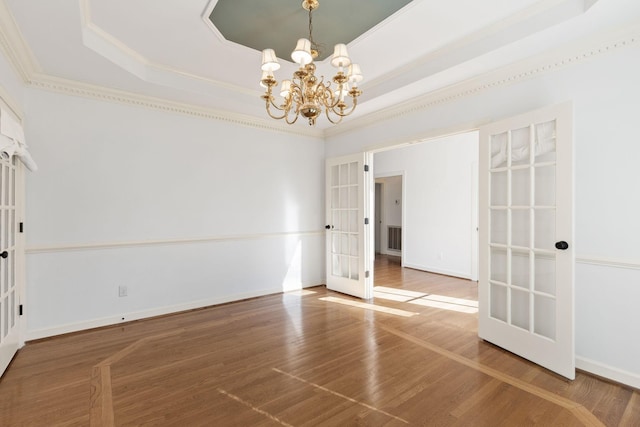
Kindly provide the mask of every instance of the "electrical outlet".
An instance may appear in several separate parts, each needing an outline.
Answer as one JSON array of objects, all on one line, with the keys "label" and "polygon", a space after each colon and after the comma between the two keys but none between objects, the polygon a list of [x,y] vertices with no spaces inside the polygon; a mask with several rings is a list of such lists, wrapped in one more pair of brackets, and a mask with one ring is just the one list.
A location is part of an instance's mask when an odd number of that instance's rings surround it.
[{"label": "electrical outlet", "polygon": [[125,297],[128,295],[128,291],[127,286],[121,286],[123,285],[119,286],[119,297]]},{"label": "electrical outlet", "polygon": [[443,252],[440,252],[439,255],[439,260],[443,260]]}]

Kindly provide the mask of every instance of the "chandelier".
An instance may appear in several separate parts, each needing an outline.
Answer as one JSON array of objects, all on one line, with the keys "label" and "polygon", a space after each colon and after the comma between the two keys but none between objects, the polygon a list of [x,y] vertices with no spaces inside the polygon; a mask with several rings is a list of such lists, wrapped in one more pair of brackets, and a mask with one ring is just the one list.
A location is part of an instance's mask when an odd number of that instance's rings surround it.
[{"label": "chandelier", "polygon": [[[300,115],[306,118],[311,126],[315,124],[317,118],[324,112],[331,123],[336,124],[355,110],[357,103],[357,98],[363,93],[358,89],[358,85],[363,79],[359,65],[351,63],[345,44],[336,44],[330,64],[339,70],[332,79],[335,86],[331,89],[331,82],[324,82],[324,76],[319,79],[315,76],[316,67],[313,61],[319,54],[319,48],[312,36],[312,12],[320,6],[318,0],[302,0],[302,7],[309,12],[309,39],[299,39],[291,57],[300,67],[290,80],[283,80],[280,88],[281,104],[277,106],[273,94],[274,88],[277,84],[273,72],[279,69],[280,65],[273,49],[265,49],[262,53],[262,74],[261,85],[266,89],[264,94],[261,98],[266,101],[266,109],[269,116],[275,119],[283,119],[289,124],[295,123]],[[344,100],[351,97],[350,105]]]}]

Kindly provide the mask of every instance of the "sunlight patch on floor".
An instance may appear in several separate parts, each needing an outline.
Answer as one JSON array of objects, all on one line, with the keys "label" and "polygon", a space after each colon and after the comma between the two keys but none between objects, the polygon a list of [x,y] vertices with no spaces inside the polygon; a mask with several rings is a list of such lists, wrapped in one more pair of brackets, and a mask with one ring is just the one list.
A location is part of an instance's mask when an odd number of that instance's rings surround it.
[{"label": "sunlight patch on floor", "polygon": [[449,310],[464,313],[474,314],[478,312],[478,302],[473,300],[438,295],[434,295],[408,290],[378,286],[374,288],[374,298],[407,303],[427,307]]},{"label": "sunlight patch on floor", "polygon": [[405,317],[411,317],[419,314],[420,313],[413,312],[397,309],[366,303],[335,297],[325,297],[320,299],[321,301],[332,302],[350,306],[364,309],[374,311]]},{"label": "sunlight patch on floor", "polygon": [[306,290],[302,289],[304,290],[299,290],[289,291],[285,292],[286,295],[301,296],[305,296],[314,294],[318,293],[316,291]]},{"label": "sunlight patch on floor", "polygon": [[424,298],[419,299],[415,299],[408,302],[410,304],[418,305],[428,307],[442,309],[464,313],[477,313],[479,308],[475,307],[471,307],[463,305],[459,305],[440,301]]},{"label": "sunlight patch on floor", "polygon": [[381,286],[374,286],[374,292],[404,296],[412,298],[418,298],[423,297],[428,295],[427,293],[408,290],[402,289],[392,288]]}]

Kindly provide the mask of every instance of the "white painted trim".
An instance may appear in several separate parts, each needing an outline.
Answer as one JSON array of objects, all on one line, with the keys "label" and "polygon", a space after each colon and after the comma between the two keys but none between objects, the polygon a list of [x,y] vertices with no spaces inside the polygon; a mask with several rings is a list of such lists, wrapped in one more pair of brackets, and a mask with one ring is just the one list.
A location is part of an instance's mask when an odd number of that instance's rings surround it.
[{"label": "white painted trim", "polygon": [[0,83],[0,107],[5,107],[5,110],[9,110],[16,117],[14,117],[21,125],[24,114],[16,101],[9,94],[4,87]]},{"label": "white painted trim", "polygon": [[423,271],[449,276],[456,277],[468,280],[472,280],[470,274],[463,272],[451,270],[443,269],[437,267],[421,265],[417,264],[407,263],[403,266],[410,268]]},{"label": "white painted trim", "polygon": [[177,82],[185,78],[202,82],[215,87],[222,88],[255,97],[261,95],[259,91],[209,78],[165,65],[151,60],[129,46],[93,22],[90,7],[89,0],[80,0],[79,4],[82,26],[83,45],[102,56],[109,59],[116,64],[145,81],[158,84],[154,76],[165,74]]},{"label": "white painted trim", "polygon": [[[471,251],[470,280],[478,282],[479,278],[479,163],[477,159],[471,165],[472,188],[471,193]],[[477,143],[479,143],[479,134]]]},{"label": "white painted trim", "polygon": [[33,73],[41,70],[40,66],[21,33],[12,14],[6,4],[5,0],[0,0],[0,46],[5,53],[7,58],[17,73],[24,83],[28,83]]},{"label": "white painted trim", "polygon": [[[196,301],[127,313],[100,318],[82,322],[72,323],[50,328],[28,331],[26,335],[26,341],[30,341],[44,338],[96,328],[114,325],[131,321],[171,314],[233,302],[251,298],[283,293],[282,287],[237,294],[222,297],[206,299]],[[303,285],[303,288],[317,286],[320,284],[310,284],[308,285]]]},{"label": "white painted trim", "polygon": [[[390,89],[390,84],[395,80],[401,80],[411,76],[415,79],[419,79],[437,74],[456,67],[465,62],[501,48],[516,40],[521,40],[543,30],[566,21],[586,12],[592,4],[585,4],[584,0],[542,0],[537,2],[500,19],[489,25],[474,31],[456,40],[443,44],[413,60],[390,71],[366,83],[368,93],[380,93]],[[362,36],[367,37],[373,32],[369,31]]]},{"label": "white painted trim", "polygon": [[576,256],[576,263],[581,264],[593,265],[605,267],[630,269],[640,270],[640,262],[627,260],[595,257],[585,256]]},{"label": "white painted trim", "polygon": [[137,94],[64,79],[45,75],[36,75],[31,82],[31,86],[35,88],[68,95],[96,99],[103,101],[119,103],[137,107],[142,107],[172,113],[180,114],[202,118],[229,122],[239,125],[273,131],[282,132],[304,136],[322,138],[324,133],[320,130],[309,127],[292,126],[271,120],[263,119],[207,108]]},{"label": "white painted trim", "polygon": [[[613,33],[598,34],[585,40],[562,47],[551,52],[546,52],[498,69],[489,71],[484,74],[438,90],[430,92],[401,104],[383,109],[360,117],[353,117],[350,121],[342,123],[339,127],[327,128],[324,132],[326,138],[332,137],[403,116],[412,114],[447,103],[474,96],[483,92],[534,78],[585,62],[603,54],[630,47],[640,42],[640,26],[636,23],[629,27],[621,29]],[[501,119],[498,117],[486,117],[466,129],[476,129],[482,125]],[[394,144],[390,142],[376,147],[371,147],[372,151]]]},{"label": "white painted trim", "polygon": [[402,251],[395,250],[386,248],[385,247],[383,251],[382,247],[380,253],[384,255],[388,255],[393,256],[402,257]]},{"label": "white painted trim", "polygon": [[219,0],[209,0],[209,1],[203,12],[201,17],[205,24],[215,35],[221,43],[232,43],[227,40],[224,36],[217,28],[209,18],[211,15],[218,1]]},{"label": "white painted trim", "polygon": [[[42,74],[34,56],[13,22],[13,29],[0,24],[0,47],[4,48],[8,59],[26,84],[47,90],[143,107],[170,112],[232,122],[266,130],[327,138],[357,130],[384,121],[425,110],[429,108],[475,95],[479,93],[530,79],[590,60],[600,55],[636,45],[640,40],[640,25],[636,24],[613,31],[609,30],[564,46],[552,52],[546,52],[516,63],[418,97],[396,106],[384,108],[361,117],[354,117],[338,126],[320,130],[280,124],[276,122],[170,101],[62,79]],[[486,117],[464,126],[457,126],[453,132],[472,130],[500,118]],[[450,133],[443,129],[415,136],[412,141]],[[397,145],[397,141],[389,141],[366,150],[374,152],[389,146]],[[6,8],[5,0],[0,0],[0,12]]]},{"label": "white painted trim", "polygon": [[141,247],[191,244],[227,241],[254,240],[296,236],[313,236],[324,237],[325,231],[311,231],[289,232],[270,233],[237,235],[226,235],[184,239],[166,239],[120,242],[107,242],[82,244],[62,245],[40,246],[27,247],[25,252],[28,254],[33,254],[76,251],[114,249],[129,247]]},{"label": "white painted trim", "polygon": [[630,386],[640,390],[640,374],[625,371],[602,363],[578,356],[576,356],[576,368],[586,372]]}]

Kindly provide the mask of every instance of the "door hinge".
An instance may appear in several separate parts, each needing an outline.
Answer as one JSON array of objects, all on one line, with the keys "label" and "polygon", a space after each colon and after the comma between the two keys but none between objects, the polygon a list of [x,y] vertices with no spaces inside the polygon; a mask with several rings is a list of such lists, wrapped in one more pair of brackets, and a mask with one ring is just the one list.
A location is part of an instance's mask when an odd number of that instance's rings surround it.
[{"label": "door hinge", "polygon": [[19,306],[19,316],[22,316],[23,314],[23,306],[21,303]]},{"label": "door hinge", "polygon": [[370,274],[370,271],[365,271],[365,278],[369,278]]},{"label": "door hinge", "polygon": [[365,163],[364,168],[364,172],[369,172],[369,165],[366,165]]},{"label": "door hinge", "polygon": [[367,225],[369,224],[369,218],[365,218],[364,220],[364,224]]},{"label": "door hinge", "polygon": [[25,223],[21,222],[19,224],[19,232],[22,233],[24,232],[24,224]]}]

